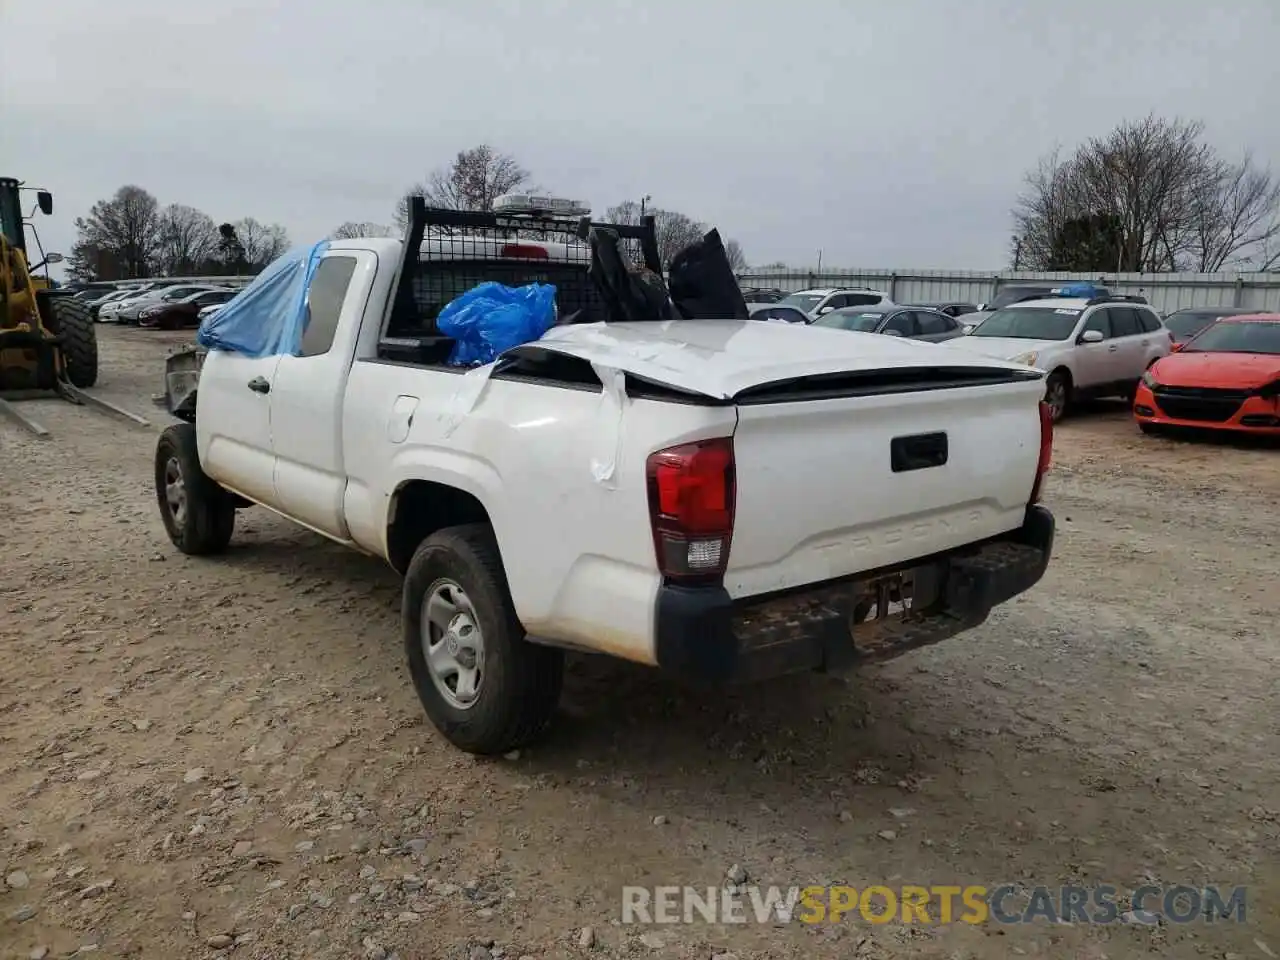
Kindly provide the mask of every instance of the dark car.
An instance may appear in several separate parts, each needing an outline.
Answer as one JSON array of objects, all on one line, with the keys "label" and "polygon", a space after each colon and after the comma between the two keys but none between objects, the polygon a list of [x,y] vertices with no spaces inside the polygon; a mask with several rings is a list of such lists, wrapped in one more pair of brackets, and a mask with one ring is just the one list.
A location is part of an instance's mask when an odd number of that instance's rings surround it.
[{"label": "dark car", "polygon": [[768,304],[748,303],[750,319],[754,320],[793,323],[802,325],[809,323],[809,316],[797,308],[778,304]]},{"label": "dark car", "polygon": [[825,327],[861,332],[885,334],[932,342],[940,342],[964,336],[966,327],[958,320],[933,309],[895,305],[876,307],[853,307],[837,309],[813,321],[812,326]]},{"label": "dark car", "polygon": [[208,306],[226,303],[236,295],[239,291],[221,289],[200,291],[173,301],[157,301],[141,310],[138,320],[139,327],[153,327],[170,330],[198,326],[200,310]]},{"label": "dark car", "polygon": [[937,311],[952,317],[958,317],[977,311],[977,305],[963,302],[938,302],[934,303],[912,303],[907,306],[918,307]]},{"label": "dark car", "polygon": [[1229,307],[1193,307],[1175,311],[1164,317],[1164,324],[1173,337],[1175,343],[1184,343],[1203,329],[1223,317],[1257,313],[1257,309]]}]

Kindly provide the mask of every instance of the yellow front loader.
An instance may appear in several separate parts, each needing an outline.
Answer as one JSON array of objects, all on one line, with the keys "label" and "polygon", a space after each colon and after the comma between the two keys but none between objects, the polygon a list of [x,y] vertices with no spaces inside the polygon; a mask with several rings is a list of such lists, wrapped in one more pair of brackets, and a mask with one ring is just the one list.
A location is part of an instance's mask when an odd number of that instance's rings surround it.
[{"label": "yellow front loader", "polygon": [[[40,437],[49,437],[49,431],[19,410],[14,401],[53,395],[77,404],[90,405],[144,426],[148,421],[83,391],[95,384],[98,376],[98,348],[94,323],[87,306],[66,292],[53,287],[47,275],[47,263],[62,261],[59,254],[49,254],[33,267],[28,264],[25,229],[30,218],[22,217],[20,180],[0,176],[0,413]],[[45,190],[37,190],[37,209],[47,215],[52,213],[52,194]],[[35,271],[46,267],[45,277],[35,276]]]}]

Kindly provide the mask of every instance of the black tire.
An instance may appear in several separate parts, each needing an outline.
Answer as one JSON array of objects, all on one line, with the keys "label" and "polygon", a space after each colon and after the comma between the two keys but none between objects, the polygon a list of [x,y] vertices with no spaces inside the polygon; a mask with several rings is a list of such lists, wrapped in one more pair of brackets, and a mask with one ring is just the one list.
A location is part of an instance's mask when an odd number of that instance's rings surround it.
[{"label": "black tire", "polygon": [[1164,431],[1156,424],[1145,422],[1139,422],[1138,426],[1143,434],[1150,435],[1162,435]]},{"label": "black tire", "polygon": [[62,350],[66,365],[67,379],[77,388],[93,387],[98,377],[98,348],[93,318],[88,307],[71,297],[58,296],[47,298],[50,315],[48,325],[50,330],[60,335],[62,339]]},{"label": "black tire", "polygon": [[[563,682],[564,660],[562,651],[529,643],[514,610],[494,535],[487,524],[475,524],[442,529],[420,544],[409,565],[403,584],[402,622],[409,669],[419,698],[431,722],[452,744],[465,752],[482,755],[500,754],[529,743],[542,734],[556,710]],[[438,637],[444,645],[458,622],[458,640],[467,635],[477,638],[482,653],[473,700],[459,706],[461,675],[457,675],[450,695],[437,686],[437,674],[429,667],[424,641],[429,636],[423,614],[425,602],[440,591],[452,592],[454,615],[448,632]],[[454,647],[455,661],[461,648]],[[450,690],[446,677],[440,681]]]},{"label": "black tire", "polygon": [[1072,380],[1069,372],[1060,368],[1051,373],[1046,380],[1045,399],[1050,405],[1053,415],[1053,423],[1061,421],[1066,414],[1071,404],[1072,396]]},{"label": "black tire", "polygon": [[205,474],[199,463],[194,424],[180,423],[166,428],[158,440],[155,457],[155,489],[161,516],[170,539],[181,552],[194,556],[212,555],[225,550],[232,536],[235,519],[235,505],[230,495]]}]

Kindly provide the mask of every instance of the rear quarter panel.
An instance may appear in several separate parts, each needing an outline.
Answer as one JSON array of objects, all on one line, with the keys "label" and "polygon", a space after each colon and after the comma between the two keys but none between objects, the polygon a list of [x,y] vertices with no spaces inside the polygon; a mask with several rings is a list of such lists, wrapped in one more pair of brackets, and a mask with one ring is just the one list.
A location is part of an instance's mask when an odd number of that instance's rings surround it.
[{"label": "rear quarter panel", "polygon": [[[619,408],[602,389],[582,389],[492,378],[469,410],[457,409],[464,378],[460,373],[376,362],[357,362],[351,372],[344,434],[351,477],[347,519],[354,536],[386,556],[385,528],[394,492],[401,484],[418,479],[444,483],[469,492],[483,504],[493,524],[516,613],[529,634],[565,644],[586,646],[634,661],[654,664],[653,618],[659,580],[649,519],[645,471],[648,454],[671,444],[733,433],[734,408],[625,399]],[[387,418],[398,397],[418,397],[414,418],[403,443],[388,440]]]}]

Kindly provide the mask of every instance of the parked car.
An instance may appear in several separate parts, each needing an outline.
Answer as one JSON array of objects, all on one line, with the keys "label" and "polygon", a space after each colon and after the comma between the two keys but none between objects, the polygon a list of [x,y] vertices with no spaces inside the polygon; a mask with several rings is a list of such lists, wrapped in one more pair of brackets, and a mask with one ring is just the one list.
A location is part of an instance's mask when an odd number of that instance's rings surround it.
[{"label": "parked car", "polygon": [[142,307],[138,315],[138,326],[171,330],[198,326],[200,311],[206,307],[225,304],[235,296],[238,291],[223,289],[214,289],[196,292],[175,300],[160,299]]},{"label": "parked car", "polygon": [[1153,362],[1171,353],[1173,339],[1152,307],[1128,297],[1115,296],[1090,298],[1054,297],[1021,302],[992,312],[983,323],[966,336],[945,342],[945,348],[1007,359],[1046,371],[1046,400],[1055,421],[1062,419],[1072,404],[1088,396],[1118,395],[1132,398],[1142,375]]},{"label": "parked car", "polygon": [[1112,295],[1112,291],[1105,287],[1088,281],[1055,282],[1044,281],[1033,283],[1020,282],[1001,286],[991,301],[978,305],[978,310],[989,313],[1022,301],[1058,296],[1104,297]]},{"label": "parked car", "polygon": [[785,292],[776,288],[742,288],[742,293],[745,301],[749,303],[768,304],[777,303],[786,296]]},{"label": "parked car", "polygon": [[952,317],[931,309],[892,306],[844,308],[830,312],[812,322],[813,326],[869,333],[877,333],[932,342],[938,342],[964,336],[966,332],[961,322]]},{"label": "parked car", "polygon": [[168,284],[163,281],[149,281],[142,284],[121,290],[120,295],[105,301],[99,307],[97,319],[101,322],[118,322],[120,312],[126,307],[139,300],[149,298],[175,284]]},{"label": "parked car", "polygon": [[[403,576],[400,628],[413,687],[440,735],[468,753],[500,754],[539,737],[556,711],[567,648],[601,652],[702,682],[763,681],[789,672],[846,670],[952,637],[984,622],[994,608],[1038,583],[1050,562],[1055,522],[1039,495],[1053,444],[1040,370],[962,353],[947,361],[946,400],[936,399],[938,346],[904,340],[709,318],[616,322],[576,238],[577,216],[563,219],[564,243],[545,239],[554,219],[532,221],[518,245],[495,236],[512,217],[468,211],[464,229],[494,231],[487,241],[470,233],[414,242],[380,238],[330,242],[299,291],[246,317],[245,343],[297,328],[296,343],[263,357],[221,348],[177,353],[165,362],[175,424],[159,436],[154,458],[155,500],[170,542],[186,555],[210,555],[228,548],[238,510],[260,504],[336,541],[382,558]],[[599,322],[562,324],[470,371],[448,364],[457,344],[436,326],[440,308],[485,279],[518,285],[536,279],[555,283],[561,313],[588,310]],[[461,229],[458,212],[411,208],[410,238],[438,225]]]},{"label": "parked car", "polygon": [[945,301],[933,303],[912,303],[907,306],[919,307],[934,310],[956,318],[976,312],[977,306],[971,303]]},{"label": "parked car", "polygon": [[798,324],[802,325],[810,322],[809,316],[798,308],[781,304],[747,303],[750,319],[756,320]]},{"label": "parked car", "polygon": [[142,311],[153,306],[173,304],[193,294],[213,291],[221,289],[210,285],[183,284],[164,288],[149,293],[141,297],[130,300],[116,312],[117,322],[128,324],[138,324]]},{"label": "parked car", "polygon": [[799,291],[783,298],[779,304],[798,308],[807,314],[812,320],[833,310],[853,306],[874,306],[893,303],[886,293],[865,288],[849,289],[837,289],[826,288]]},{"label": "parked car", "polygon": [[1193,307],[1178,310],[1166,315],[1163,322],[1172,335],[1176,344],[1182,344],[1189,340],[1203,329],[1222,317],[1255,314],[1256,310],[1248,308],[1220,307]]},{"label": "parked car", "polygon": [[93,318],[101,322],[109,322],[100,315],[104,308],[114,304],[119,304],[135,295],[132,290],[116,290],[93,300],[89,301],[87,305]]},{"label": "parked car", "polygon": [[1144,374],[1134,399],[1134,417],[1143,432],[1150,433],[1171,427],[1190,427],[1280,437],[1280,313],[1256,313],[1220,317],[1183,344],[1179,351],[1158,361]]},{"label": "parked car", "polygon": [[219,303],[207,306],[200,309],[197,318],[198,324],[215,315],[225,307],[226,303]]}]

